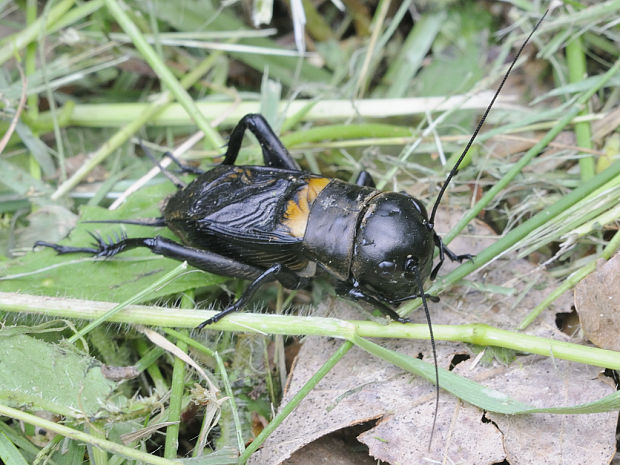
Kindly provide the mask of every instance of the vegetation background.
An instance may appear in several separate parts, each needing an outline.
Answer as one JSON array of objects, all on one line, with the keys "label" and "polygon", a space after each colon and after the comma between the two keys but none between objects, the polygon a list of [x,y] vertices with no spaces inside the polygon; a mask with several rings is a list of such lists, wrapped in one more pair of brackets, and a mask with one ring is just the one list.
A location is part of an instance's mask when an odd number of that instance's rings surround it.
[{"label": "vegetation background", "polygon": [[[598,268],[598,283],[619,283],[618,268],[611,259],[619,245],[620,125],[620,2],[454,1],[430,2],[358,1],[257,2],[73,0],[42,1],[0,1],[0,88],[2,111],[0,125],[0,313],[0,456],[5,463],[161,463],[243,463],[263,444],[253,463],[276,463],[306,445],[289,463],[316,463],[307,453],[335,463],[377,463],[417,463],[424,458],[472,463],[529,463],[531,453],[541,453],[552,463],[620,463],[616,455],[619,355],[618,291],[590,281],[573,302],[571,289]],[[262,112],[304,169],[349,181],[367,169],[383,190],[406,191],[430,205],[520,45],[549,5],[552,10],[526,48],[442,205],[441,232],[459,253],[477,252],[477,260],[444,270],[428,292],[442,294],[442,304],[431,307],[438,340],[460,341],[440,345],[440,365],[448,369],[484,353],[483,369],[501,371],[518,386],[514,393],[489,375],[488,384],[510,398],[447,373],[442,387],[486,412],[499,412],[497,418],[475,410],[476,423],[494,425],[504,438],[482,457],[484,439],[449,432],[450,421],[440,419],[432,451],[426,448],[435,411],[431,386],[406,374],[403,394],[393,385],[370,391],[376,399],[398,391],[397,399],[376,411],[368,398],[351,397],[364,409],[349,416],[316,398],[318,381],[342,382],[342,397],[384,383],[378,374],[402,377],[403,370],[433,379],[432,368],[415,357],[430,358],[429,343],[375,346],[366,337],[427,338],[420,311],[410,328],[388,325],[378,316],[336,298],[329,280],[317,280],[311,289],[291,292],[276,284],[265,287],[253,302],[255,314],[236,315],[209,331],[190,330],[241,293],[247,283],[206,274],[138,249],[103,262],[81,255],[57,257],[51,250],[31,250],[36,240],[87,246],[92,230],[112,238],[120,226],[83,224],[84,220],[153,218],[175,187],[155,170],[145,148],[158,159],[169,149],[185,161],[206,168],[220,160],[230,128],[246,113]],[[585,404],[566,413],[586,412],[582,423],[538,424],[529,418],[519,428],[503,426],[501,418],[533,408],[510,397],[541,408]],[[369,439],[354,439],[409,404],[412,397],[427,405],[417,426]],[[579,373],[532,361],[521,353],[550,354],[586,365]],[[325,357],[293,361],[308,334],[323,336],[321,346],[304,345]],[[239,163],[261,164],[261,150],[250,136]],[[314,431],[294,449],[269,455],[274,448]],[[122,231],[131,236],[151,235],[154,230],[124,224]],[[532,440],[554,442],[562,434],[565,444],[548,451]],[[535,375],[523,381],[512,369],[531,365]],[[595,315],[594,330],[580,327],[587,315]],[[411,302],[400,308],[407,315],[421,302]],[[350,359],[353,345],[368,358]],[[457,402],[442,390],[442,404]],[[356,367],[373,367],[358,378]],[[509,268],[519,277],[497,275]],[[531,443],[511,446],[521,436]],[[491,267],[465,278],[490,262]]]}]

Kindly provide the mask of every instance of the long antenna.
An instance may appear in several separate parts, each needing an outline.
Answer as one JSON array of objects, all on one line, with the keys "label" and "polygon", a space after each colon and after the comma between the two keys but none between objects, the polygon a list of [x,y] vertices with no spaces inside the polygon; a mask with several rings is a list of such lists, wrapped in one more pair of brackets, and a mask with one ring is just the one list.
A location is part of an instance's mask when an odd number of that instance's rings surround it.
[{"label": "long antenna", "polygon": [[415,276],[426,317],[428,325],[434,363],[435,373],[435,389],[436,393],[435,402],[435,413],[428,445],[428,450],[431,449],[436,423],[439,404],[439,373],[436,347],[430,314],[428,307],[425,292],[424,294],[423,284],[418,273],[417,269],[414,274]]},{"label": "long antenna", "polygon": [[540,25],[546,16],[549,10],[546,10],[526,39],[518,51],[508,70],[505,74],[501,82],[490,103],[487,107],[476,128],[473,134],[459,158],[449,174],[441,188],[433,207],[429,221],[429,226],[434,227],[434,218],[438,207],[444,193],[453,177],[457,174],[460,165],[472,145],[487,117],[498,96],[502,89],[516,62],[527,44],[534,33]]},{"label": "long antenna", "polygon": [[[438,206],[445,191],[451,180],[457,173],[460,165],[478,134],[515,64],[530,39],[545,18],[549,10],[546,11],[536,24],[518,51],[508,70],[505,74],[498,88],[480,120],[473,134],[455,165],[451,170],[446,180],[442,186],[438,196],[434,204],[429,221],[430,228],[434,228],[434,219]],[[415,276],[420,295],[428,324],[433,356],[435,367],[435,379],[436,387],[435,410],[428,446],[429,451],[431,449],[437,418],[439,403],[439,373],[437,361],[436,347],[432,327],[430,315],[427,304],[426,296],[423,289],[423,284],[416,270]]]}]

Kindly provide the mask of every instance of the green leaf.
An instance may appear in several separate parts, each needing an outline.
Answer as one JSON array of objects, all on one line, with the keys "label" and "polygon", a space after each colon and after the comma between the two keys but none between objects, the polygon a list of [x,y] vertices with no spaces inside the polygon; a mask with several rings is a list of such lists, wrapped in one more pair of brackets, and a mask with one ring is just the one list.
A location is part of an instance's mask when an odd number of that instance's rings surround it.
[{"label": "green leaf", "polygon": [[0,398],[19,406],[26,404],[32,409],[42,409],[66,416],[75,417],[92,416],[105,407],[109,397],[116,388],[117,384],[105,378],[101,371],[101,363],[91,357],[74,352],[67,348],[45,342],[26,335],[3,330],[0,335]]},{"label": "green leaf", "polygon": [[15,446],[8,438],[4,433],[0,433],[0,459],[3,463],[13,465],[27,465],[28,463]]}]

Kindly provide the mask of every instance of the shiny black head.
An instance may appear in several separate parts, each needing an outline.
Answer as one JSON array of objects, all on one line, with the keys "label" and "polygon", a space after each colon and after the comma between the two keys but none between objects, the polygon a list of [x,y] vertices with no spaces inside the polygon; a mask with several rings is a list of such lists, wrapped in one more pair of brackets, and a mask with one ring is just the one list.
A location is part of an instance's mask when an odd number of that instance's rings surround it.
[{"label": "shiny black head", "polygon": [[351,270],[353,279],[365,288],[371,289],[388,300],[398,300],[418,293],[416,274],[422,282],[431,274],[434,248],[434,234],[424,207],[419,201],[409,195],[402,193],[389,192],[380,194],[372,199],[362,217],[355,240]]}]

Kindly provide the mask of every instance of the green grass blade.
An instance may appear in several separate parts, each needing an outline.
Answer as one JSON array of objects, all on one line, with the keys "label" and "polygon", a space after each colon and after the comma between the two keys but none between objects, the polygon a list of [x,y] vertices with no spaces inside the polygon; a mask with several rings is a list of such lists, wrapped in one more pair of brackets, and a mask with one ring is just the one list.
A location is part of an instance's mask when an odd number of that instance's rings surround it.
[{"label": "green grass blade", "polygon": [[[585,53],[581,36],[577,36],[570,41],[566,46],[566,58],[569,74],[569,81],[572,83],[579,82],[587,77],[586,62]],[[576,123],[574,128],[577,145],[583,148],[592,149],[592,140],[590,123],[585,121]],[[594,158],[581,153],[582,157],[579,162],[581,173],[581,179],[585,181],[593,176],[595,171]],[[587,108],[583,108],[578,114],[583,116],[588,114]]]},{"label": "green grass blade", "polygon": [[0,64],[4,63],[37,38],[41,32],[53,26],[55,22],[62,18],[74,3],[74,0],[62,0],[52,7],[47,15],[38,19],[23,30],[5,39],[0,42]]},{"label": "green grass blade", "polygon": [[[364,337],[417,339],[430,339],[427,324],[396,323],[386,324],[369,321],[345,321],[334,318],[245,313],[235,313],[208,327],[214,331],[266,333],[288,335],[314,335],[350,339],[355,336]],[[490,345],[512,349],[522,352],[533,353],[613,369],[620,369],[620,352],[533,336],[513,331],[508,331],[482,324],[467,324],[463,325],[432,325],[436,340],[468,342],[479,345]],[[94,319],[109,310],[111,303],[46,297],[0,292],[0,309],[14,313],[32,313],[58,317],[85,319]],[[211,310],[188,310],[151,306],[132,305],[108,320],[114,322],[184,328],[193,328],[218,312]]]},{"label": "green grass blade", "polygon": [[24,457],[10,440],[4,433],[0,433],[0,462],[11,465],[28,465],[28,463]]}]

